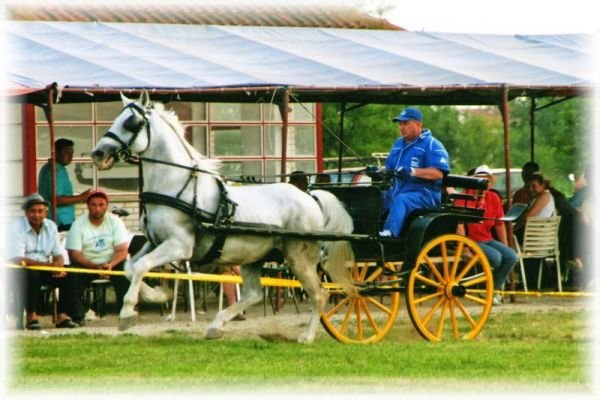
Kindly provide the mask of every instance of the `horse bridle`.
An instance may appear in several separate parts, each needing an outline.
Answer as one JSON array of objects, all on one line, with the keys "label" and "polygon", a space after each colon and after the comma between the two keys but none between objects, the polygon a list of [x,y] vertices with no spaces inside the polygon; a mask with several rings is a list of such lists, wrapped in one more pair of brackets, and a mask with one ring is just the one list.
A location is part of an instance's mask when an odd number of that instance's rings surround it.
[{"label": "horse bridle", "polygon": [[[131,102],[124,107],[121,113],[128,108],[132,114],[123,124],[123,127],[128,131],[132,133],[132,136],[128,142],[129,143],[124,142],[119,136],[109,130],[102,136],[114,140],[122,146],[115,151],[115,161],[119,161],[121,159],[128,161],[132,159],[132,152],[130,148],[137,138],[139,134],[145,126],[147,126],[148,136],[148,141],[150,141],[150,126],[148,122],[148,114],[149,110],[141,107],[134,102]],[[139,113],[141,117],[137,115],[135,111]]]}]

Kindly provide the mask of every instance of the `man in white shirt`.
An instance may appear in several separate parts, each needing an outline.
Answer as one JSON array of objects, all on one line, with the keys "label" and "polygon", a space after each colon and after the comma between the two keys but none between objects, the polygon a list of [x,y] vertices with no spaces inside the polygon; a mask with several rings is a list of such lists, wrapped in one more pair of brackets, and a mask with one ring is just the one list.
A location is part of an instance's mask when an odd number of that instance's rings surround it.
[{"label": "man in white shirt", "polygon": [[[129,234],[123,222],[116,215],[107,212],[109,200],[107,194],[102,191],[98,190],[90,193],[87,199],[88,212],[76,219],[69,231],[66,245],[72,265],[83,268],[102,270],[123,270],[123,266],[128,254]],[[129,282],[125,276],[105,275],[99,274],[78,274],[77,280],[78,300],[77,306],[72,314],[75,321],[80,325],[84,324],[85,311],[81,298],[86,287],[94,280],[100,277],[110,279],[115,288],[116,298],[116,305],[118,310],[122,309],[123,298],[129,287]]]},{"label": "man in white shirt", "polygon": [[[45,200],[37,193],[33,193],[26,198],[22,206],[25,215],[19,218],[11,224],[8,236],[7,256],[10,262],[24,266],[47,266],[64,267],[63,249],[60,243],[59,236],[56,224],[51,220],[47,219],[49,202]],[[21,295],[25,295],[26,322],[25,327],[29,330],[42,330],[38,315],[40,310],[41,288],[44,284],[59,288],[57,328],[74,328],[79,326],[72,321],[67,312],[74,300],[73,274],[68,274],[64,272],[54,272],[25,269],[16,273],[16,282],[17,292],[22,291]]]}]

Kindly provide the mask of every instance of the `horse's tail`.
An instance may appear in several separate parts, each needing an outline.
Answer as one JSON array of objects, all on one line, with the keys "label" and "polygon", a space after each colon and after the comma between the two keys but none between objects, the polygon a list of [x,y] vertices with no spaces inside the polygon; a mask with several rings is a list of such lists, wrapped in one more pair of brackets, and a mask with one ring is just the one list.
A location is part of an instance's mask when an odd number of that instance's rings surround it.
[{"label": "horse's tail", "polygon": [[[343,291],[349,293],[355,291],[348,267],[348,264],[354,261],[354,253],[351,245],[349,241],[328,241],[322,243],[323,247],[323,252],[322,267],[337,284],[341,285]],[[354,228],[352,218],[347,211],[342,203],[332,193],[322,190],[311,191],[311,195],[317,199],[324,217],[324,230],[327,232],[348,234],[352,233]]]}]

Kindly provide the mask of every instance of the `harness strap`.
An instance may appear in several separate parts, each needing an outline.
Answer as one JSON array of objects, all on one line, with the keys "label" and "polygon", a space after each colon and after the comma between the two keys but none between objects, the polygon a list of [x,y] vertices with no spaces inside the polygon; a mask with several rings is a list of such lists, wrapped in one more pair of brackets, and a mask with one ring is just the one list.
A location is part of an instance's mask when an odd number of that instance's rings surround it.
[{"label": "harness strap", "polygon": [[162,205],[174,208],[187,214],[188,215],[196,215],[200,222],[206,222],[215,223],[216,214],[203,210],[195,208],[186,202],[163,194],[152,192],[143,192],[140,196],[143,203],[146,203]]}]

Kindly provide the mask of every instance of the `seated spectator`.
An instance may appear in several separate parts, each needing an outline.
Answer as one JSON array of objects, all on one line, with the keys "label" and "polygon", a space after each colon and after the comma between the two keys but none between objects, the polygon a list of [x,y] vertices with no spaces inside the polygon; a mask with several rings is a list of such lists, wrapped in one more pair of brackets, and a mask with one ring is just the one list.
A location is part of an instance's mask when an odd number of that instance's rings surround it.
[{"label": "seated spectator", "polygon": [[[458,234],[465,235],[478,243],[481,249],[485,254],[492,268],[493,279],[494,283],[494,290],[502,290],[506,280],[518,261],[518,256],[508,245],[505,223],[497,219],[504,217],[504,213],[501,196],[489,189],[493,186],[493,177],[489,168],[486,164],[477,168],[474,174],[475,177],[484,178],[488,178],[488,188],[482,192],[483,199],[480,200],[484,209],[483,220],[479,222],[466,224],[466,233],[464,224],[459,224],[457,231]],[[496,293],[493,298],[493,305],[502,305],[502,296]],[[492,227],[495,231],[497,239],[495,239],[492,233]],[[466,206],[471,207],[474,205],[470,205],[468,200]],[[457,202],[462,202],[464,206],[465,200]]]},{"label": "seated spectator", "polygon": [[[33,193],[26,198],[22,206],[26,216],[17,219],[10,227],[10,232],[7,238],[9,242],[7,247],[8,259],[13,263],[25,266],[45,266],[64,267],[63,249],[60,243],[57,227],[53,221],[46,218],[48,211],[49,202],[45,201],[38,193]],[[72,275],[65,272],[56,272],[26,269],[18,270],[16,276],[17,295],[25,296],[26,322],[25,327],[30,330],[42,330],[39,318],[41,291],[42,285],[49,285],[53,288],[59,287],[58,312],[56,323],[56,328],[74,328],[78,326],[71,319],[66,311],[74,299],[74,288],[72,280]]]},{"label": "seated spectator", "polygon": [[290,174],[290,177],[288,183],[289,183],[295,186],[301,190],[305,192],[308,190],[308,180],[305,172],[303,171],[295,171]]},{"label": "seated spectator", "polygon": [[318,184],[327,184],[331,183],[331,178],[329,174],[323,173],[319,173],[316,177],[315,183]]},{"label": "seated spectator", "polygon": [[[129,234],[122,220],[112,213],[107,213],[109,200],[107,194],[99,190],[90,193],[87,199],[88,212],[75,220],[68,234],[66,247],[72,264],[82,268],[101,270],[123,270],[124,262],[128,255]],[[85,324],[85,311],[82,299],[85,290],[94,279],[105,278],[110,280],[114,286],[116,295],[116,305],[118,310],[122,309],[123,298],[129,287],[129,281],[125,276],[115,275],[78,274],[76,285],[78,296],[72,314],[74,321],[81,325]]]},{"label": "seated spectator", "polygon": [[542,174],[534,173],[529,176],[526,182],[533,198],[531,205],[527,212],[526,211],[527,218],[536,217],[544,218],[556,215],[555,201],[549,190],[549,186]]},{"label": "seated spectator", "polygon": [[[528,180],[531,175],[539,171],[540,167],[535,161],[528,161],[522,167],[521,175],[523,182],[523,186],[515,191],[512,198],[512,203],[520,203],[530,205],[533,199],[533,197],[529,190],[527,183]],[[527,216],[524,212],[515,222],[513,228],[513,232],[517,237],[520,243],[523,241],[524,229]]]}]

